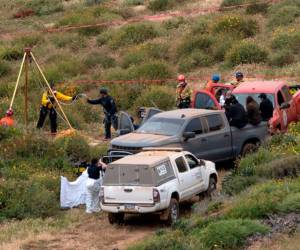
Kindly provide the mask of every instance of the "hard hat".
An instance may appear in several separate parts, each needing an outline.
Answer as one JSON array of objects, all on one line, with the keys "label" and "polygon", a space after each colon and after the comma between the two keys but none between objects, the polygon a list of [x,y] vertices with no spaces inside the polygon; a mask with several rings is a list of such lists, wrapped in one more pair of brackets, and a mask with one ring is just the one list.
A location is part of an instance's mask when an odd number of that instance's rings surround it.
[{"label": "hard hat", "polygon": [[185,81],[185,76],[181,74],[181,75],[178,76],[178,81],[179,81],[182,82],[180,81]]},{"label": "hard hat", "polygon": [[100,94],[108,94],[108,90],[105,88],[104,87],[100,88],[100,92],[99,90]]},{"label": "hard hat", "polygon": [[239,71],[237,72],[236,73],[236,77],[243,77],[243,73]]},{"label": "hard hat", "polygon": [[6,112],[6,116],[13,116],[14,113],[12,109],[8,109]]},{"label": "hard hat", "polygon": [[220,81],[220,76],[218,74],[214,74],[212,77],[212,81],[216,82]]}]

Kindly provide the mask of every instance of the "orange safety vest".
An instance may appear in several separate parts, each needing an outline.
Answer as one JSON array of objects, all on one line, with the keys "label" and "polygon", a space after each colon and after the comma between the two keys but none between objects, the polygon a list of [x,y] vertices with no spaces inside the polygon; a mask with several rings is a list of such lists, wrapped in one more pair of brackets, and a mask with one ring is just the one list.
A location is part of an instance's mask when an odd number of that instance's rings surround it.
[{"label": "orange safety vest", "polygon": [[10,127],[14,126],[14,121],[11,117],[7,116],[3,118],[0,120],[0,126],[3,126]]}]

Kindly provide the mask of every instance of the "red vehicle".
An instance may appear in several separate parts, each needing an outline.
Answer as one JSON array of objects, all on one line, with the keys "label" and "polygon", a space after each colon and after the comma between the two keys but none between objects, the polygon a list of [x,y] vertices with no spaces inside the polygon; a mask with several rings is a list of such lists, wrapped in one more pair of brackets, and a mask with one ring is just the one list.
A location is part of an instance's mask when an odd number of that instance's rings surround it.
[{"label": "red vehicle", "polygon": [[300,91],[298,91],[292,95],[290,91],[291,87],[294,91],[295,86],[290,87],[283,81],[249,81],[241,83],[238,87],[234,88],[232,85],[218,84],[211,84],[204,90],[195,91],[192,103],[192,107],[197,108],[222,109],[218,101],[223,89],[223,91],[233,90],[231,91],[242,105],[246,106],[246,98],[251,95],[259,104],[260,102],[258,96],[262,93],[266,94],[273,104],[274,110],[273,116],[269,122],[270,129],[272,133],[279,131],[285,132],[289,123],[300,120]]}]

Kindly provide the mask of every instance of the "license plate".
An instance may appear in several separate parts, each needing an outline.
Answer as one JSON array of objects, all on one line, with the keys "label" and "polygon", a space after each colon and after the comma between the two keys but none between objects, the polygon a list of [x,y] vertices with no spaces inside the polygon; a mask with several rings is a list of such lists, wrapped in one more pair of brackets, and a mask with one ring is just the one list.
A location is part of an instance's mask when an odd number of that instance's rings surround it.
[{"label": "license plate", "polygon": [[125,204],[124,206],[126,211],[131,211],[135,210],[135,205],[133,204]]}]

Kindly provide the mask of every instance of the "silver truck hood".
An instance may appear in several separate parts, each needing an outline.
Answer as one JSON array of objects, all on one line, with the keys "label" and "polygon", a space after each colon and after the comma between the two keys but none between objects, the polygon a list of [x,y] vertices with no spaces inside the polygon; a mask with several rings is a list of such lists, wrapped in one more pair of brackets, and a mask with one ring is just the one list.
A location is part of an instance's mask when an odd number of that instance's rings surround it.
[{"label": "silver truck hood", "polygon": [[166,145],[172,143],[178,142],[178,138],[175,136],[169,136],[152,134],[136,133],[130,133],[116,138],[111,141],[111,145],[113,145],[125,147],[144,147],[161,146]]}]

